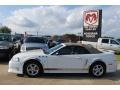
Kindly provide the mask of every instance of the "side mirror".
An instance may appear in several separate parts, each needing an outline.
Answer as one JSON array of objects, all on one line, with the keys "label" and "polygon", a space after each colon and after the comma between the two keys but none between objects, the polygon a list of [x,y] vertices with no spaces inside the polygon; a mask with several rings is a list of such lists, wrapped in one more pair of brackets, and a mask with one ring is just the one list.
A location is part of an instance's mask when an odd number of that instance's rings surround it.
[{"label": "side mirror", "polygon": [[55,54],[56,55],[60,55],[57,51]]}]

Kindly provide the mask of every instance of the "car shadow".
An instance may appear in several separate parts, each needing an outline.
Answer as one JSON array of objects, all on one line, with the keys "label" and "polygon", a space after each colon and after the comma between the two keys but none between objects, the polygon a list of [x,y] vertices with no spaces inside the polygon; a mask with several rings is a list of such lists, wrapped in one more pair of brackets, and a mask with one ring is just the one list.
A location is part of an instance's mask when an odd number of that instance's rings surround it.
[{"label": "car shadow", "polygon": [[115,81],[119,81],[120,79],[120,69],[118,69],[117,72],[113,73],[106,74],[103,78],[103,79],[107,79]]},{"label": "car shadow", "polygon": [[106,80],[119,81],[120,79],[120,70],[116,70],[118,71],[114,73],[109,73],[104,75],[104,76],[99,78],[93,77],[88,74],[84,74],[74,73],[49,73],[43,74],[39,77],[37,78],[41,78],[52,79],[62,79],[75,80],[80,80],[84,79],[93,80],[98,80],[102,79]]}]

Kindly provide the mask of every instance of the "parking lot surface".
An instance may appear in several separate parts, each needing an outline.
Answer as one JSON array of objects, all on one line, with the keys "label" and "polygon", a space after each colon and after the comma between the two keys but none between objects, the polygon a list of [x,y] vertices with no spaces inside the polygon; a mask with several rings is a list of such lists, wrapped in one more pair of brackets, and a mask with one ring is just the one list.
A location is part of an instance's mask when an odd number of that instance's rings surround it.
[{"label": "parking lot surface", "polygon": [[95,78],[88,75],[90,74],[44,74],[41,76],[37,78],[30,78],[26,76],[22,77],[18,77],[17,75],[12,73],[8,73],[8,62],[1,61],[0,64],[0,85],[113,85],[120,84],[120,62],[117,62],[118,66],[118,69],[116,73],[106,74],[104,77],[100,78]]}]

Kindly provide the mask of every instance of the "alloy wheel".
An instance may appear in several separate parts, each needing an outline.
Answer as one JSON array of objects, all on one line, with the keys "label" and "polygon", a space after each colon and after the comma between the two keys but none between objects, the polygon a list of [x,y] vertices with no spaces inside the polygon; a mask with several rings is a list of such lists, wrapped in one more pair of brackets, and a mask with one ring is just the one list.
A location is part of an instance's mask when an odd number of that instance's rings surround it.
[{"label": "alloy wheel", "polygon": [[30,65],[29,63],[26,69],[28,75],[31,76],[36,76],[39,72],[39,66],[38,65],[33,63],[34,64],[31,63]]},{"label": "alloy wheel", "polygon": [[102,75],[104,72],[104,67],[102,65],[96,64],[93,68],[92,70],[93,74],[93,75],[98,77]]}]

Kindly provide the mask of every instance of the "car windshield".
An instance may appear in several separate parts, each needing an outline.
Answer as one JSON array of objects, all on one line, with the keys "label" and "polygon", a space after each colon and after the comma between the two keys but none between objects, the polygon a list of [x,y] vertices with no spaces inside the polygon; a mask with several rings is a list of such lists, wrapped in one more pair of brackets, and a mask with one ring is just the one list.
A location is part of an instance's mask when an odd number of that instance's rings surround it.
[{"label": "car windshield", "polygon": [[60,44],[58,45],[57,45],[51,48],[46,52],[44,53],[48,54],[53,53],[51,52],[55,51],[63,46],[64,45]]},{"label": "car windshield", "polygon": [[119,44],[120,46],[120,40],[117,40],[117,41]]},{"label": "car windshield", "polygon": [[24,42],[27,43],[46,43],[44,38],[40,37],[27,37]]},{"label": "car windshield", "polygon": [[12,41],[11,36],[12,35],[6,34],[0,34],[0,41],[6,41],[11,42]]}]

